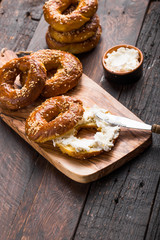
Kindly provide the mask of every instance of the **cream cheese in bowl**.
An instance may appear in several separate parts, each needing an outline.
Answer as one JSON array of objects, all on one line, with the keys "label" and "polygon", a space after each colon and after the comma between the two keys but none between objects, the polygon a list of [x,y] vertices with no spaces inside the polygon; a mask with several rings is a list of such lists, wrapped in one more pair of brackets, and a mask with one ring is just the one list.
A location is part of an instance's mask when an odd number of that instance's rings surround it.
[{"label": "cream cheese in bowl", "polygon": [[141,51],[136,47],[131,45],[125,44],[120,44],[122,45],[117,45],[107,50],[104,54],[102,58],[102,62],[105,76],[105,78],[109,81],[113,83],[120,84],[126,84],[133,83],[140,79],[142,77],[143,73],[143,55]]},{"label": "cream cheese in bowl", "polygon": [[111,53],[108,53],[105,59],[104,58],[104,62],[106,66],[110,71],[117,72],[129,72],[138,67],[139,63],[139,57],[140,59],[139,52],[135,49],[128,48],[122,47],[121,47]]}]

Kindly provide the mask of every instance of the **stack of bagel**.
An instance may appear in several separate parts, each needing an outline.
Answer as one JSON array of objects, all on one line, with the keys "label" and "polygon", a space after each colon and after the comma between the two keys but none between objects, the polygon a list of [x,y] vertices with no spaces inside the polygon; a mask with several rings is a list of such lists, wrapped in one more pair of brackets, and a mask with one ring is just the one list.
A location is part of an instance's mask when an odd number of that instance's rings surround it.
[{"label": "stack of bagel", "polygon": [[49,27],[46,36],[46,41],[49,48],[53,49],[57,49],[70,52],[74,54],[77,54],[89,51],[95,47],[98,43],[100,39],[101,33],[102,32],[98,17],[96,13],[98,6],[98,0],[50,0],[45,3],[43,7],[45,20],[49,23]]}]

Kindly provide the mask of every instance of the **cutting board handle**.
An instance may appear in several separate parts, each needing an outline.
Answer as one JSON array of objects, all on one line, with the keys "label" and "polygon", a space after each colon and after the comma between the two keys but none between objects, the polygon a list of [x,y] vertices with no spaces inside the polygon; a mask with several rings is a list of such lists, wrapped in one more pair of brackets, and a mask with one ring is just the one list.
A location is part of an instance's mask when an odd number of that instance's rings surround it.
[{"label": "cutting board handle", "polygon": [[155,133],[160,134],[160,125],[154,124],[153,123],[151,131]]}]

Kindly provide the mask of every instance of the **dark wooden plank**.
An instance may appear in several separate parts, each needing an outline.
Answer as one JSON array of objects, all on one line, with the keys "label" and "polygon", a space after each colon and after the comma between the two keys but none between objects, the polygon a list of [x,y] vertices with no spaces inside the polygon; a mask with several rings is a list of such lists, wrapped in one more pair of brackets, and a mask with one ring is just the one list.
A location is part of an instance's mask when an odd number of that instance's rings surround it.
[{"label": "dark wooden plank", "polygon": [[0,225],[1,239],[6,239],[6,237],[16,214],[16,212],[21,201],[32,172],[35,167],[35,159],[37,158],[38,154],[31,149],[26,143],[5,124],[0,119],[0,166],[1,164],[0,173],[0,201],[1,205],[0,212]]},{"label": "dark wooden plank", "polygon": [[42,15],[42,11],[43,3],[46,1],[44,0],[41,1],[37,0],[30,1],[26,0],[21,0],[14,2],[16,1],[10,0],[3,0],[1,1],[0,10],[0,15],[1,37],[1,41],[0,48],[7,48],[15,51],[20,50],[26,50],[27,47],[32,37],[33,36],[38,23]]},{"label": "dark wooden plank", "polygon": [[[0,210],[0,231],[1,239],[7,239],[8,233],[10,229],[16,215],[17,210],[22,199],[30,178],[32,174],[36,168],[36,161],[38,154],[5,124],[0,119],[0,166],[1,164],[0,173],[0,201],[1,205]],[[33,34],[36,27],[38,23],[38,17],[40,18],[42,11],[41,6],[42,8],[43,3],[35,0],[31,2],[26,1],[17,1],[17,2],[9,0],[5,0],[0,2],[0,24],[1,28],[0,35],[0,49],[5,47],[16,50],[25,49]],[[41,173],[43,174],[43,170]]]},{"label": "dark wooden plank", "polygon": [[[159,226],[160,216],[158,212],[160,208],[159,197],[159,174],[160,170],[159,159],[160,152],[159,145],[159,135],[153,135],[153,145],[140,156],[134,159],[135,160],[109,176],[93,184],[85,206],[83,214],[74,239],[117,239],[122,239],[127,240],[132,239],[152,239],[159,240]],[[143,51],[145,60],[144,63],[144,77],[137,83],[130,86],[124,87],[119,99],[122,103],[148,123],[159,122],[160,112],[159,107],[160,103],[159,74],[159,57],[160,47],[159,43],[160,35],[159,21],[160,13],[160,3],[153,3],[149,10],[145,21],[138,41],[138,45]]]},{"label": "dark wooden plank", "polygon": [[146,240],[150,240],[151,239],[156,240],[160,239],[160,208],[159,199],[160,201],[160,180],[159,183],[157,185],[157,190],[155,194],[155,198],[153,202],[153,208],[152,208],[150,216],[148,220],[148,226],[146,230],[145,238]]},{"label": "dark wooden plank", "polygon": [[[12,226],[9,232],[10,233],[8,239],[37,239],[70,239],[74,229],[77,222],[77,217],[81,211],[84,202],[86,197],[85,195],[89,185],[84,185],[74,182],[62,174],[50,164],[44,160],[38,162],[37,167],[30,180],[20,206],[18,210]],[[42,179],[40,172],[45,168],[45,174]],[[39,189],[36,189],[38,185]]]},{"label": "dark wooden plank", "polygon": [[[26,186],[24,186],[23,196],[19,196],[20,200],[18,207],[17,207],[15,215],[11,225],[10,228],[7,229],[6,237],[3,239],[21,239],[21,235],[23,234],[23,226],[25,223],[29,214],[31,207],[36,196],[36,193],[43,178],[44,173],[46,170],[46,163],[42,157],[39,157],[32,160],[35,166],[29,176],[31,176],[30,177]],[[20,189],[19,189],[19,192],[14,192],[16,196],[21,195],[19,194],[23,191]],[[24,180],[26,177],[24,173],[24,175]]]}]

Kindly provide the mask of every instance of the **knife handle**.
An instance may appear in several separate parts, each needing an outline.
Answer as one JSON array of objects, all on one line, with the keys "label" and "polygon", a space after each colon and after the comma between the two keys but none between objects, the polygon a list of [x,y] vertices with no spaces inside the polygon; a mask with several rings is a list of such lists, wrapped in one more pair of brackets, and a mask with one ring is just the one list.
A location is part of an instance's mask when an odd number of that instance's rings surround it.
[{"label": "knife handle", "polygon": [[154,124],[153,123],[151,130],[151,131],[155,133],[160,134],[160,125]]}]

